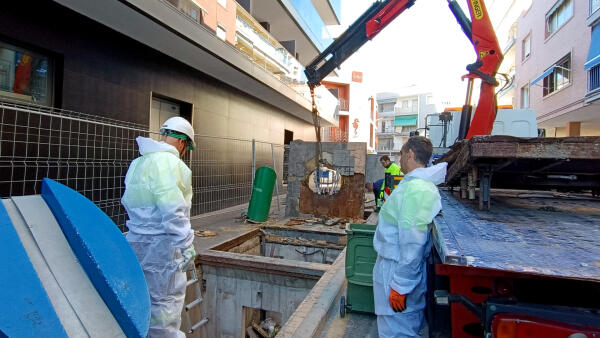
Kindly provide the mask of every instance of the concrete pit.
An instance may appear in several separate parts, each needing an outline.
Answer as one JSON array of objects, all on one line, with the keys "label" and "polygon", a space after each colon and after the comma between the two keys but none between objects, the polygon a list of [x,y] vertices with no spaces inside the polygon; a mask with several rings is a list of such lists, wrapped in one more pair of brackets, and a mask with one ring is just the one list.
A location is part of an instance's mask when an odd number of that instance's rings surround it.
[{"label": "concrete pit", "polygon": [[[340,295],[344,285],[344,269],[346,234],[340,228],[313,225],[296,227],[270,226],[252,230],[200,253],[197,260],[202,289],[203,300],[201,308],[202,317],[209,320],[194,336],[201,337],[246,337],[252,330],[252,323],[259,325],[268,318],[281,330],[277,337],[295,336],[306,330],[319,331],[319,321],[299,326],[294,323],[302,322],[308,317],[320,313],[322,320],[326,320],[330,310],[334,311],[333,300]],[[320,304],[323,297],[329,299],[323,303],[328,306]]]}]

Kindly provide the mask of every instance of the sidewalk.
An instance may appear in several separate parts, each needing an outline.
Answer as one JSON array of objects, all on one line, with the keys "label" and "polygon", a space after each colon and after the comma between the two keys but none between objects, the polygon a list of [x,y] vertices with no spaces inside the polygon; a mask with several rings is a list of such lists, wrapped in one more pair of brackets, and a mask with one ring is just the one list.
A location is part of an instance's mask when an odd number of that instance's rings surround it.
[{"label": "sidewalk", "polygon": [[[207,237],[203,237],[195,236],[194,240],[194,244],[196,252],[203,251],[215,246],[220,243],[233,239],[248,231],[258,228],[261,224],[244,223],[242,215],[246,213],[249,204],[247,203],[218,211],[194,217],[191,218],[192,230],[208,230],[216,232],[217,236]],[[277,199],[275,196],[272,200],[269,217],[269,221],[276,221],[284,219],[285,209],[285,195],[279,195],[280,207],[280,216],[278,216]]]}]

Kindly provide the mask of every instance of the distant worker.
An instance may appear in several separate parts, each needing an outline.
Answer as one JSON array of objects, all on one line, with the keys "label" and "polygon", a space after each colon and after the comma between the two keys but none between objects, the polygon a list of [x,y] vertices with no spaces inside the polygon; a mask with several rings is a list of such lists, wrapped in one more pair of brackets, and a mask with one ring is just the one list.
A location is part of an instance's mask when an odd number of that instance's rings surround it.
[{"label": "distant worker", "polygon": [[[384,174],[389,174],[392,176],[398,176],[403,175],[400,166],[390,160],[389,156],[383,155],[380,159],[380,163],[385,169]],[[381,207],[384,200],[385,192],[385,178],[380,188],[379,199],[375,201],[378,203],[376,207]]]},{"label": "distant worker", "polygon": [[180,330],[181,316],[185,295],[186,283],[186,270],[193,265],[195,254],[193,243],[193,233],[190,223],[190,212],[192,196],[191,171],[181,159],[187,151],[194,149],[194,132],[190,123],[182,117],[174,117],[167,120],[160,129],[161,142],[145,137],[136,137],[141,156],[132,162],[127,172],[125,180],[126,189],[122,201],[129,217],[127,239],[139,260],[145,275],[151,300],[151,316],[148,337],[186,337]]},{"label": "distant worker", "polygon": [[381,196],[382,187],[384,180],[385,179],[380,179],[373,182],[365,183],[365,187],[368,191],[373,192],[375,204],[376,208],[380,208],[381,204],[379,200]]},{"label": "distant worker", "polygon": [[441,209],[440,195],[436,186],[444,181],[447,163],[441,163],[430,167],[426,166],[432,154],[432,143],[421,135],[410,138],[402,147],[400,165],[406,175],[382,207],[379,216],[378,224],[373,243],[378,255],[373,272],[373,287],[379,337],[418,337],[424,320],[426,285],[426,261],[431,249],[430,224]]}]

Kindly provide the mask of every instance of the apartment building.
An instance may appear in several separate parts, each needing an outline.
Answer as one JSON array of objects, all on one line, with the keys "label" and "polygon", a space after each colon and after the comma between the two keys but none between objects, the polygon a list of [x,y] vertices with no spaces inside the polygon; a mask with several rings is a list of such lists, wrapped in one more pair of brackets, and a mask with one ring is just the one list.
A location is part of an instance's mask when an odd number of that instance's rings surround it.
[{"label": "apartment building", "polygon": [[328,90],[338,99],[339,103],[336,115],[338,122],[337,126],[325,128],[324,133],[324,140],[331,142],[362,142],[367,143],[367,152],[375,152],[376,114],[376,108],[375,95],[369,91],[368,87],[363,82],[363,73],[358,71],[340,71],[341,75],[337,76],[329,76],[322,81],[322,86]]},{"label": "apartment building", "polygon": [[[253,138],[282,143],[285,130],[293,132],[295,138],[314,140],[310,99],[294,90],[293,84],[302,84],[302,65],[307,63],[328,45],[326,25],[339,23],[340,1],[264,1],[204,0],[134,0],[80,1],[59,0],[36,3],[33,11],[28,3],[12,2],[4,4],[0,17],[0,76],[0,97],[143,124],[153,130],[170,114],[157,112],[151,106],[159,107],[161,102],[176,108],[180,115],[190,119],[199,134]],[[321,109],[322,125],[334,124],[333,110]],[[20,56],[32,57],[32,67],[19,67]],[[252,45],[253,56],[241,52],[244,43]],[[252,35],[247,28],[258,26],[265,29]],[[15,74],[18,85],[26,80],[25,89],[15,90]],[[28,72],[25,77],[18,72]]]},{"label": "apartment building", "polygon": [[[3,4],[0,13],[0,197],[38,193],[42,176],[57,179],[84,194],[95,202],[124,229],[125,213],[120,203],[125,173],[132,159],[139,156],[134,138],[155,134],[163,121],[172,116],[181,116],[191,121],[197,136],[198,149],[186,159],[193,173],[194,199],[191,214],[196,215],[246,203],[251,192],[253,164],[274,166],[280,172],[284,165],[284,144],[294,139],[315,140],[312,104],[303,80],[303,68],[330,43],[326,25],[339,24],[341,0],[239,0],[81,0],[48,0],[36,2],[10,1]],[[326,89],[320,89],[318,96],[322,127],[337,125],[335,113],[339,101]]]},{"label": "apartment building", "polygon": [[402,146],[411,135],[418,132],[421,136],[425,134],[425,123],[427,115],[438,113],[438,108],[432,93],[428,92],[420,93],[400,95],[395,93],[377,93],[377,101],[379,109],[378,128],[377,136],[378,138],[378,152],[399,152]]},{"label": "apartment building", "polygon": [[600,135],[600,111],[596,102],[599,96],[600,52],[600,32],[598,24],[600,2],[592,0],[553,0],[551,1],[533,1],[530,8],[520,17],[518,23],[516,49],[517,60],[515,81],[517,88],[517,100],[519,107],[536,109],[538,126],[545,129],[546,136],[571,136]]},{"label": "apartment building", "polygon": [[498,87],[497,98],[499,105],[511,105],[514,107],[518,107],[516,100],[516,94],[515,75],[517,58],[516,45],[518,20],[522,13],[531,6],[531,0],[486,0],[486,6],[504,57],[503,61],[499,68],[498,73],[505,75],[500,77],[500,87]]}]

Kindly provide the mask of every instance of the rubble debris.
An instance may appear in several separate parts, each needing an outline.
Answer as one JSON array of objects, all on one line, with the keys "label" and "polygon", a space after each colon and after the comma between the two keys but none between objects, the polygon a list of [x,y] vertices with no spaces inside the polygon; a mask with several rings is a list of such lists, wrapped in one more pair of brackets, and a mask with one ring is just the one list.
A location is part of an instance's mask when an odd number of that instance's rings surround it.
[{"label": "rubble debris", "polygon": [[260,325],[262,329],[266,331],[269,335],[271,337],[275,336],[279,330],[279,326],[273,319],[269,317],[264,320]]},{"label": "rubble debris", "polygon": [[202,237],[213,237],[217,235],[217,233],[213,231],[207,230],[197,230],[195,231],[194,232],[195,236]]},{"label": "rubble debris", "polygon": [[285,237],[268,233],[262,232],[265,242],[302,246],[321,247],[328,248],[343,249],[345,245],[341,245],[337,243],[329,242],[325,240],[319,240],[299,238]]},{"label": "rubble debris", "polygon": [[333,218],[326,221],[323,223],[327,226],[332,226],[340,222],[341,220],[341,218],[335,217],[337,218]]},{"label": "rubble debris", "polygon": [[247,327],[246,332],[247,336],[251,338],[259,338],[259,337],[255,332],[253,328],[254,327]]}]

